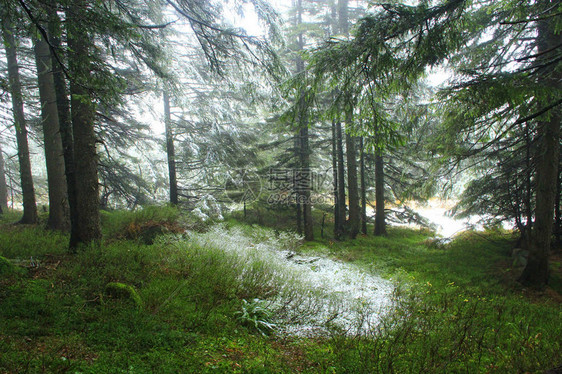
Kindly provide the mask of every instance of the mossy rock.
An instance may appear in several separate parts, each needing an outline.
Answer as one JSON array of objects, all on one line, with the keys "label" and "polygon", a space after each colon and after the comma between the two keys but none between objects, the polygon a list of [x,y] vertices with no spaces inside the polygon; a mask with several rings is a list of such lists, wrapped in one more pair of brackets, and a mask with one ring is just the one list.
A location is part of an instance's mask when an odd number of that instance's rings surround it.
[{"label": "mossy rock", "polygon": [[136,290],[133,287],[123,283],[115,282],[111,282],[105,285],[105,294],[110,297],[115,299],[119,299],[131,302],[138,308],[140,309],[142,305],[142,301]]},{"label": "mossy rock", "polygon": [[9,260],[4,257],[0,256],[0,276],[1,276],[13,273],[15,271],[15,267]]}]

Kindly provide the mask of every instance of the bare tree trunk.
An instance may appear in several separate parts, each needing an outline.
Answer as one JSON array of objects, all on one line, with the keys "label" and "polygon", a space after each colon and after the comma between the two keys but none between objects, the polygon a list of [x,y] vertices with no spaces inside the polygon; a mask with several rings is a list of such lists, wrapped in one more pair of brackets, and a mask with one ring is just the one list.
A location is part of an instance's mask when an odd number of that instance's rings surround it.
[{"label": "bare tree trunk", "polygon": [[8,66],[8,72],[12,103],[12,107],[16,134],[21,184],[23,199],[23,216],[19,223],[28,224],[34,224],[38,222],[37,210],[32,176],[26,125],[24,114],[22,94],[16,50],[16,41],[14,35],[14,30],[8,19],[3,17],[2,22],[2,31]]},{"label": "bare tree trunk", "polygon": [[339,25],[339,29],[340,33],[346,36],[348,36],[349,32],[349,21],[348,23],[349,15],[349,0],[338,0],[338,5]]},{"label": "bare tree trunk", "polygon": [[555,225],[554,230],[554,234],[556,238],[556,246],[560,246],[561,242],[562,234],[562,220],[560,208],[560,199],[562,194],[562,190],[560,184],[562,183],[562,179],[560,174],[562,173],[562,169],[560,166],[560,160],[558,163],[558,173],[556,183],[556,198],[554,204],[554,219]]},{"label": "bare tree trunk", "polygon": [[345,178],[345,165],[344,161],[343,138],[341,122],[336,122],[337,148],[337,159],[338,167],[337,165],[338,181],[339,213],[339,219],[341,231],[339,236],[343,235],[345,230],[344,225],[346,221],[346,205]]},{"label": "bare tree trunk", "polygon": [[302,225],[303,219],[302,210],[302,206],[300,203],[300,191],[296,183],[298,177],[300,161],[300,138],[299,140],[300,132],[294,136],[294,156],[297,160],[291,165],[293,168],[293,172],[291,176],[292,184],[291,197],[294,196],[295,200],[295,213],[297,233],[301,236],[303,234]]},{"label": "bare tree trunk", "polygon": [[8,208],[8,194],[6,178],[5,169],[5,165],[2,148],[0,143],[0,214],[7,212]]},{"label": "bare tree trunk", "polygon": [[165,121],[166,147],[168,164],[169,176],[170,202],[173,206],[178,204],[178,189],[176,169],[175,151],[172,128],[170,108],[170,101],[169,96],[166,90],[164,88],[163,94]]},{"label": "bare tree trunk", "polygon": [[[537,185],[535,223],[529,253],[528,262],[519,279],[523,283],[538,288],[544,287],[549,282],[549,259],[551,243],[555,200],[557,187],[559,156],[560,128],[561,113],[559,107],[552,110],[546,117],[540,120],[538,127],[539,151],[537,158]],[[549,58],[549,54],[559,46],[560,36],[555,32],[553,23],[547,19],[538,21],[538,35],[537,35],[539,63],[542,63],[544,58]],[[556,64],[551,64],[550,66],[542,70],[539,82],[552,89],[551,93],[559,93],[561,89],[560,85],[561,73],[555,70]],[[555,5],[555,0],[543,0],[537,3],[544,9],[548,9]]]},{"label": "bare tree trunk", "polygon": [[337,141],[336,122],[332,120],[332,127],[331,125],[332,133],[332,168],[333,176],[334,210],[334,237],[339,240],[343,234],[343,223],[341,219],[340,212],[340,206],[342,202],[338,189],[339,185],[338,171],[337,152]]},{"label": "bare tree trunk", "polygon": [[[355,238],[359,232],[360,222],[359,198],[357,180],[357,171],[356,152],[354,140],[346,131],[346,150],[347,172],[349,207],[349,217],[344,228],[349,234],[351,238]],[[338,14],[338,23],[339,33],[345,36],[349,36],[349,0],[337,0]],[[340,188],[340,192],[345,190],[344,183],[345,185],[343,154],[343,139],[342,135],[341,124],[338,123],[339,150],[341,153],[340,165],[339,170],[341,171],[339,179],[341,183]],[[346,114],[346,129],[349,129],[351,123],[352,111]],[[345,192],[341,195],[344,199],[341,213],[345,222]]]},{"label": "bare tree trunk", "polygon": [[529,124],[524,124],[524,130],[526,153],[526,160],[525,193],[524,202],[525,206],[526,224],[522,232],[522,239],[525,249],[528,249],[530,234],[532,229],[533,223],[533,212],[531,200],[532,200],[532,180],[531,145],[531,141],[529,128]]},{"label": "bare tree trunk", "polygon": [[385,204],[384,189],[385,185],[384,180],[384,162],[382,154],[378,150],[375,159],[375,179],[376,209],[375,220],[374,235],[379,236],[386,234],[385,209]]},{"label": "bare tree trunk", "polygon": [[540,153],[538,157],[537,184],[535,223],[530,247],[528,262],[519,280],[525,284],[540,288],[547,284],[549,279],[549,258],[552,233],[558,166],[558,160],[560,128],[560,115],[553,115],[549,121],[545,121],[539,124],[539,139],[541,139]]},{"label": "bare tree trunk", "polygon": [[314,240],[313,223],[311,210],[312,206],[311,204],[312,176],[312,172],[310,166],[309,138],[308,131],[308,126],[303,126],[300,131],[300,163],[302,168],[301,172],[303,173],[302,177],[303,189],[301,192],[303,211],[303,224],[305,240],[310,241]]},{"label": "bare tree trunk", "polygon": [[[297,233],[300,235],[304,234],[303,233],[302,216],[302,206],[297,200],[296,206],[296,213],[297,229]],[[298,199],[298,193],[297,195],[297,199]]]},{"label": "bare tree trunk", "polygon": [[[63,56],[61,52],[61,43],[60,36],[62,32],[61,26],[61,22],[57,13],[54,0],[51,0],[50,6],[45,7],[48,17],[48,34],[50,43],[52,47],[51,52],[52,71],[56,98],[60,132],[62,141],[65,171],[70,219],[70,235],[69,248],[72,253],[78,245],[79,231],[78,223],[79,221],[79,215],[76,188],[76,181],[74,157],[74,141],[70,110],[70,104],[66,82],[61,64]],[[55,57],[55,50],[57,54]]]},{"label": "bare tree trunk", "polygon": [[366,210],[367,206],[366,191],[365,165],[364,141],[363,137],[360,137],[359,142],[360,140],[360,173],[361,195],[361,230],[362,234],[367,235],[367,217]]},{"label": "bare tree trunk", "polygon": [[41,37],[34,40],[34,48],[37,70],[41,109],[42,124],[44,137],[44,145],[48,183],[49,201],[49,216],[47,224],[48,227],[55,230],[67,231],[70,226],[69,215],[69,211],[62,144],[60,132],[56,97],[51,66],[51,56],[48,43]]},{"label": "bare tree trunk", "polygon": [[84,244],[100,242],[102,237],[99,208],[98,157],[96,147],[96,138],[94,127],[95,109],[91,94],[86,86],[89,82],[91,70],[89,55],[92,41],[91,37],[81,25],[81,21],[85,16],[86,4],[85,0],[73,0],[67,13],[68,45],[70,52],[68,56],[68,64],[72,79],[70,83],[72,128],[73,128],[74,144],[75,181],[76,185],[77,207],[79,212],[78,231],[77,241]]},{"label": "bare tree trunk", "polygon": [[[297,190],[297,203],[302,209],[302,216],[305,240],[309,241],[314,240],[313,223],[311,209],[312,208],[310,199],[312,186],[310,164],[310,160],[308,122],[304,99],[301,98],[299,104],[298,127],[299,125],[298,144],[297,150],[299,161],[299,166],[298,177],[300,186]],[[297,26],[302,24],[302,17],[303,9],[302,0],[297,0]],[[304,74],[304,61],[298,56],[296,60],[296,68],[297,74]],[[297,46],[300,53],[304,48],[304,36],[302,32],[297,35]]]},{"label": "bare tree trunk", "polygon": [[[347,158],[348,180],[349,210],[349,218],[348,222],[349,234],[352,239],[356,237],[360,230],[360,214],[359,199],[358,186],[357,163],[357,154],[355,144],[355,139],[347,133],[346,136],[346,154]],[[348,117],[347,125],[351,124]]]}]

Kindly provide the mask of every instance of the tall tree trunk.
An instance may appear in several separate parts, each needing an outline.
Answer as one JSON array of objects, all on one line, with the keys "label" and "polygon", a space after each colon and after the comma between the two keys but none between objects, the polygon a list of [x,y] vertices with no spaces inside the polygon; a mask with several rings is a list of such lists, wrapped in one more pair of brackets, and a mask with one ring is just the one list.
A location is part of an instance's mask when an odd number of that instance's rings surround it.
[{"label": "tall tree trunk", "polygon": [[341,122],[336,122],[337,158],[338,187],[339,207],[339,218],[341,231],[340,236],[345,233],[345,228],[347,204],[346,200],[345,183],[345,170],[342,127]]},{"label": "tall tree trunk", "polygon": [[343,234],[343,225],[344,221],[341,220],[340,210],[340,206],[342,203],[342,199],[339,194],[339,179],[338,175],[337,148],[337,141],[336,122],[332,120],[332,127],[331,125],[332,133],[332,162],[334,203],[334,237],[339,240]]},{"label": "tall tree trunk", "polygon": [[292,169],[291,180],[292,184],[291,197],[295,196],[294,197],[295,201],[295,213],[297,232],[299,235],[303,235],[302,225],[303,219],[302,210],[302,206],[300,203],[300,191],[298,186],[296,182],[299,177],[300,153],[300,132],[295,135],[293,140],[294,144],[294,153],[295,161],[291,164]]},{"label": "tall tree trunk", "polygon": [[170,202],[173,206],[178,204],[178,189],[176,169],[175,151],[172,128],[170,106],[170,101],[169,96],[166,90],[164,88],[163,94],[165,122],[166,147],[168,164],[169,178]]},{"label": "tall tree trunk", "polygon": [[313,224],[312,217],[311,208],[312,172],[310,166],[310,159],[309,142],[308,127],[306,126],[301,128],[300,133],[300,163],[302,168],[301,171],[301,181],[303,184],[301,194],[303,210],[303,224],[305,240],[309,241],[314,240]]},{"label": "tall tree trunk", "polygon": [[525,193],[525,205],[526,225],[525,225],[522,238],[525,249],[528,249],[529,241],[533,223],[533,212],[531,200],[532,200],[532,180],[531,145],[531,140],[529,128],[529,124],[524,124],[525,127],[524,130],[526,153],[526,160]]},{"label": "tall tree trunk", "polygon": [[385,185],[384,180],[384,162],[382,154],[378,150],[375,157],[375,179],[376,209],[375,220],[374,235],[379,236],[386,234],[385,209],[385,202],[384,189]]},{"label": "tall tree trunk", "polygon": [[[527,264],[519,279],[523,283],[538,288],[544,287],[549,282],[549,259],[551,243],[555,200],[557,187],[559,156],[560,128],[561,113],[560,108],[556,107],[546,116],[539,121],[538,128],[539,150],[537,157],[537,185],[535,222]],[[555,50],[559,47],[560,35],[555,32],[553,23],[547,18],[537,22],[538,26],[537,42],[538,46],[539,64]],[[538,80],[550,89],[554,96],[561,91],[561,76],[560,71],[555,70],[556,64],[542,70]],[[544,9],[548,9],[555,5],[555,0],[542,0],[536,3]],[[549,103],[543,102],[546,107]]]},{"label": "tall tree trunk", "polygon": [[[314,240],[313,225],[311,207],[312,209],[310,198],[312,186],[312,179],[310,163],[308,120],[306,113],[306,109],[304,100],[301,95],[299,106],[298,125],[299,125],[298,144],[299,171],[297,172],[300,185],[297,194],[298,203],[302,208],[302,213],[304,233],[305,240],[309,241]],[[303,0],[297,0],[297,25],[302,25]],[[304,62],[300,56],[296,57],[296,70],[297,74],[304,74]],[[304,36],[302,32],[298,34],[297,40],[298,52],[304,51]]]},{"label": "tall tree trunk", "polygon": [[367,216],[366,211],[367,207],[366,190],[365,162],[364,141],[363,136],[359,138],[360,146],[360,173],[361,195],[361,232],[365,235],[367,235]]},{"label": "tall tree trunk", "polygon": [[8,209],[8,192],[6,178],[5,170],[5,166],[2,148],[0,143],[0,213],[5,213]]},{"label": "tall tree trunk", "polygon": [[[347,172],[349,207],[349,218],[346,223],[345,227],[351,238],[355,238],[359,231],[360,224],[359,197],[358,193],[356,152],[354,140],[346,131],[346,150]],[[337,0],[338,14],[338,23],[339,33],[347,37],[349,36],[349,0]],[[339,147],[341,152],[340,167],[339,166],[341,183],[340,190],[345,189],[344,184],[345,184],[343,154],[343,139],[341,131],[341,124],[338,124]],[[350,129],[352,113],[349,111],[346,115],[346,129]],[[343,193],[344,201],[342,209],[343,217],[345,221],[345,193]]]},{"label": "tall tree trunk", "polygon": [[302,226],[303,219],[302,210],[302,206],[298,200],[298,194],[297,194],[296,210],[297,234],[298,233],[299,235],[303,235],[303,224]]},{"label": "tall tree trunk", "polygon": [[553,115],[551,119],[539,124],[539,138],[541,142],[537,166],[537,187],[535,223],[529,250],[529,256],[527,264],[519,280],[523,283],[534,287],[541,288],[549,282],[549,258],[552,234],[558,167],[558,160],[560,128],[560,115]]},{"label": "tall tree trunk", "polygon": [[339,32],[344,35],[347,36],[349,35],[349,21],[348,23],[349,15],[349,0],[338,0],[338,4],[339,26]]},{"label": "tall tree trunk", "polygon": [[79,242],[79,214],[76,187],[76,179],[74,157],[74,141],[70,110],[70,104],[66,82],[61,63],[64,56],[61,52],[61,41],[60,36],[62,33],[61,22],[57,13],[56,1],[51,0],[50,5],[45,8],[47,12],[48,20],[48,31],[49,41],[52,47],[51,52],[52,72],[55,90],[60,132],[63,150],[67,188],[68,201],[70,217],[70,235],[69,248],[72,253],[75,250]]},{"label": "tall tree trunk", "polygon": [[8,72],[12,104],[18,151],[18,155],[23,202],[23,216],[19,223],[30,224],[34,224],[38,222],[37,208],[36,204],[30,158],[26,124],[24,115],[22,94],[16,50],[16,41],[14,35],[14,30],[10,22],[7,18],[3,17],[2,22],[2,32],[8,65]]},{"label": "tall tree trunk", "polygon": [[[359,197],[358,186],[357,163],[357,155],[355,143],[356,139],[346,132],[346,154],[347,158],[348,180],[349,210],[349,218],[348,222],[349,234],[352,239],[356,237],[360,230],[360,216]],[[348,118],[346,125],[350,125],[350,118]]]},{"label": "tall tree trunk", "polygon": [[79,212],[78,231],[77,241],[84,244],[100,242],[102,237],[99,208],[98,157],[96,147],[96,136],[94,128],[95,109],[91,94],[86,85],[90,83],[91,63],[89,55],[92,45],[92,38],[81,24],[86,15],[85,12],[87,8],[85,0],[73,0],[67,13],[68,46],[71,51],[68,56],[69,70],[72,78],[70,82],[71,106],[71,114],[74,142],[75,181],[76,185],[77,207]]},{"label": "tall tree trunk", "polygon": [[561,175],[562,169],[560,166],[560,160],[558,163],[558,173],[556,183],[556,198],[554,204],[554,221],[555,225],[554,230],[554,234],[556,238],[556,246],[559,247],[561,243],[562,233],[562,220],[560,208],[560,200],[562,192],[560,184],[562,181]]},{"label": "tall tree trunk", "polygon": [[51,66],[51,56],[48,43],[41,37],[34,40],[34,49],[37,68],[38,82],[40,98],[42,123],[44,138],[44,144],[48,184],[49,202],[49,216],[47,224],[48,227],[55,230],[67,231],[70,227],[69,216],[69,211],[62,142],[60,132],[56,97]]},{"label": "tall tree trunk", "polygon": [[[339,125],[341,136],[341,124],[334,119],[331,126],[332,134],[332,165],[334,192],[334,237],[337,239],[341,239],[344,233],[345,215],[345,187],[343,184],[343,194],[341,193],[340,186],[343,182],[342,175],[340,174],[339,167],[338,133],[337,129]],[[330,32],[331,35],[336,35],[339,29],[338,10],[337,4],[334,1],[331,5],[330,23],[331,27]],[[335,98],[335,91],[332,96]],[[341,138],[339,143],[341,144]]]}]

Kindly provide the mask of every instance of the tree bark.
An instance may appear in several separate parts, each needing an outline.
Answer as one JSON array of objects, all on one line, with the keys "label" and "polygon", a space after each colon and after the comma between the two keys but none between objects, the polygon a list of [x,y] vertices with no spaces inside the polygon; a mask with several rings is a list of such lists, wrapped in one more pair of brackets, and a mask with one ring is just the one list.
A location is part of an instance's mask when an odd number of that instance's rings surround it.
[{"label": "tree bark", "polygon": [[[299,160],[299,164],[300,170],[296,173],[300,174],[298,177],[300,185],[297,191],[298,204],[302,207],[302,214],[304,234],[305,240],[309,241],[314,240],[313,224],[311,208],[312,208],[310,199],[312,186],[310,162],[308,119],[306,113],[306,109],[304,100],[301,95],[299,106],[298,124],[299,126],[298,143],[299,145],[297,149]],[[302,25],[302,12],[303,14],[302,0],[297,0],[297,25]],[[304,62],[299,54],[296,59],[296,66],[297,74],[304,74]],[[297,41],[298,51],[301,52],[304,48],[304,36],[302,32],[298,34]]]},{"label": "tree bark", "polygon": [[[349,210],[349,215],[348,226],[350,238],[354,239],[360,231],[360,216],[359,197],[358,186],[357,163],[357,155],[355,143],[356,139],[346,132],[346,154],[347,158],[348,180]],[[348,118],[346,125],[350,125],[350,118]]]},{"label": "tree bark", "polygon": [[348,23],[349,15],[349,0],[338,0],[338,5],[339,25],[339,29],[340,33],[346,36],[350,35],[349,34],[349,21]]},{"label": "tree bark", "polygon": [[91,94],[86,85],[89,84],[91,72],[91,63],[89,55],[92,45],[92,40],[86,29],[81,24],[81,20],[85,17],[86,5],[85,0],[73,0],[67,13],[67,28],[69,53],[68,58],[69,70],[72,78],[70,82],[71,106],[71,116],[74,141],[74,154],[77,207],[79,213],[77,242],[85,244],[100,242],[102,237],[99,208],[98,157],[96,147],[96,137],[94,129],[95,108]]},{"label": "tree bark", "polygon": [[[296,218],[297,228],[297,232],[299,235],[303,235],[302,222],[302,206],[297,200],[296,205]],[[298,199],[298,193],[296,196],[297,196]]]},{"label": "tree bark", "polygon": [[[542,288],[549,282],[549,259],[551,243],[555,200],[557,187],[559,156],[560,127],[561,113],[557,106],[539,120],[538,128],[539,150],[537,157],[537,187],[535,221],[527,264],[519,279],[521,283],[537,288]],[[537,39],[538,51],[541,60],[551,51],[557,49],[561,36],[555,32],[553,23],[549,23],[549,18],[538,21]],[[551,89],[553,94],[559,93],[561,89],[561,76],[560,71],[555,69],[557,65],[552,65],[542,71],[538,82]],[[555,0],[542,0],[536,4],[543,9],[548,9],[555,5]],[[548,102],[541,103],[546,106]]]},{"label": "tree bark", "polygon": [[375,167],[376,209],[375,220],[374,235],[379,236],[386,234],[385,209],[384,185],[384,162],[382,154],[378,150],[375,157]]},{"label": "tree bark", "polygon": [[343,140],[342,127],[341,122],[336,122],[337,148],[337,167],[338,179],[339,215],[339,219],[341,231],[339,233],[340,237],[345,234],[346,210],[347,210],[346,203],[345,180],[345,166],[344,159]]},{"label": "tree bark", "polygon": [[56,97],[57,109],[59,120],[59,125],[63,150],[69,210],[70,224],[70,235],[69,248],[72,253],[79,243],[79,229],[78,225],[79,219],[79,215],[76,188],[76,180],[74,158],[74,141],[70,110],[70,104],[66,82],[61,63],[63,56],[61,52],[61,41],[60,36],[62,33],[61,22],[57,13],[56,2],[51,0],[50,6],[45,7],[48,19],[48,31],[49,41],[52,47],[50,50],[51,54],[52,71]]},{"label": "tree bark", "polygon": [[557,170],[558,172],[557,164],[559,148],[558,141],[560,134],[560,116],[554,116],[551,120],[543,122],[539,124],[539,136],[541,140],[540,153],[538,157],[536,209],[535,216],[535,223],[529,250],[529,255],[527,264],[519,280],[523,283],[537,288],[541,288],[548,284],[549,276],[549,260],[553,223],[554,206],[556,194]]},{"label": "tree bark", "polygon": [[530,234],[532,229],[533,221],[532,196],[533,192],[532,185],[532,178],[531,145],[531,140],[529,128],[529,124],[526,123],[524,130],[526,153],[525,190],[526,189],[524,198],[525,202],[525,206],[526,224],[522,233],[523,238],[523,242],[525,249],[528,249]]},{"label": "tree bark", "polygon": [[560,184],[562,181],[562,175],[559,175],[562,173],[562,169],[560,166],[560,161],[558,161],[558,173],[556,183],[556,199],[554,203],[554,219],[555,225],[554,230],[554,234],[556,238],[556,246],[558,247],[562,244],[561,240],[562,236],[562,220],[560,208],[560,199],[562,194],[562,190]]},{"label": "tree bark", "polygon": [[305,123],[305,126],[301,127],[300,134],[300,160],[302,176],[303,188],[301,192],[303,212],[303,224],[305,240],[310,241],[314,240],[313,224],[311,208],[312,208],[311,200],[312,180],[312,173],[310,165],[309,139],[308,128]]},{"label": "tree bark", "polygon": [[169,178],[170,204],[174,205],[178,205],[178,189],[176,169],[175,151],[172,128],[170,106],[170,101],[169,96],[166,90],[164,88],[163,94],[165,122],[166,147],[168,164]]},{"label": "tree bark", "polygon": [[8,192],[6,178],[5,169],[5,165],[2,148],[0,143],[0,214],[7,212],[8,208]]},{"label": "tree bark", "polygon": [[[346,223],[344,230],[349,234],[351,238],[355,238],[359,231],[360,221],[359,200],[357,188],[357,181],[356,152],[354,140],[346,131],[346,150],[349,209],[349,219],[346,221],[345,179],[345,168],[343,158],[343,140],[341,124],[339,122],[337,127],[338,137],[338,145],[340,154],[339,161],[339,171],[340,191],[343,203],[340,207],[340,219]],[[339,33],[347,37],[349,36],[349,0],[337,0],[338,16],[338,28]],[[349,128],[351,123],[351,111],[346,114],[346,128]]]},{"label": "tree bark", "polygon": [[359,138],[360,146],[359,144],[360,150],[360,173],[361,195],[361,230],[362,234],[367,235],[367,216],[366,211],[367,207],[366,190],[365,162],[364,141],[363,136]]},{"label": "tree bark", "polygon": [[300,133],[297,133],[294,137],[294,156],[296,159],[292,166],[293,168],[291,178],[292,176],[292,189],[291,193],[295,200],[295,207],[297,234],[302,235],[303,233],[302,225],[303,221],[303,217],[302,206],[300,203],[300,192],[298,187],[296,181],[298,177],[300,162],[300,139],[299,137]]},{"label": "tree bark", "polygon": [[47,225],[50,229],[66,231],[70,228],[68,201],[62,142],[60,132],[57,104],[51,65],[51,56],[48,43],[41,37],[37,37],[34,41],[34,48],[38,80],[41,108],[42,125],[44,137],[44,144],[49,196],[49,215]]},{"label": "tree bark", "polygon": [[337,141],[336,122],[332,120],[332,127],[331,125],[332,135],[332,167],[333,177],[334,211],[334,237],[339,240],[343,234],[343,222],[340,217],[340,207],[342,200],[339,194],[339,180],[338,173],[337,150]]},{"label": "tree bark", "polygon": [[26,224],[34,224],[38,222],[37,209],[32,175],[26,124],[23,106],[23,102],[16,49],[16,43],[14,35],[14,30],[9,20],[3,17],[2,22],[2,32],[8,65],[8,73],[16,135],[21,184],[23,199],[23,216],[19,223]]}]

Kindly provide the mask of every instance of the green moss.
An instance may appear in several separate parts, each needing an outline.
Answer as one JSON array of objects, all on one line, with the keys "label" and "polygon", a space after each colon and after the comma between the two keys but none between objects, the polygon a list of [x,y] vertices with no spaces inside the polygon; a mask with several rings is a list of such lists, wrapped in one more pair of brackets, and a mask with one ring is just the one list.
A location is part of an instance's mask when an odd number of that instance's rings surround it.
[{"label": "green moss", "polygon": [[[541,372],[562,363],[560,307],[550,296],[520,289],[514,280],[516,270],[511,268],[511,247],[509,237],[495,233],[465,234],[444,249],[429,248],[427,231],[391,228],[386,237],[360,236],[355,240],[337,241],[319,238],[294,250],[325,255],[352,262],[366,271],[385,275],[397,282],[397,310],[384,321],[385,328],[368,336],[348,336],[335,329],[329,337],[294,338],[274,335],[264,337],[246,324],[269,320],[260,314],[260,303],[253,309],[241,300],[266,299],[275,289],[264,287],[271,278],[271,266],[266,262],[257,263],[244,276],[221,248],[202,248],[186,237],[174,238],[148,246],[137,240],[111,241],[100,247],[85,248],[75,255],[66,255],[67,238],[37,227],[0,225],[0,254],[10,259],[40,258],[40,266],[24,273],[22,268],[14,266],[23,276],[0,277],[0,368],[6,372],[81,372],[85,373],[148,372],[316,373],[461,372],[480,373]],[[263,227],[232,220],[227,225],[241,227],[245,233],[260,240]],[[558,263],[553,263],[552,288],[562,290]]]},{"label": "green moss", "polygon": [[0,255],[12,259],[28,259],[32,256],[35,258],[39,258],[44,255],[61,255],[67,253],[68,249],[68,234],[57,231],[49,231],[40,226],[18,225],[5,225],[0,231]]},{"label": "green moss", "polygon": [[123,283],[115,282],[111,282],[105,285],[105,294],[112,298],[130,301],[138,308],[140,309],[142,305],[142,301],[140,297],[136,291],[132,286],[127,285]]}]

